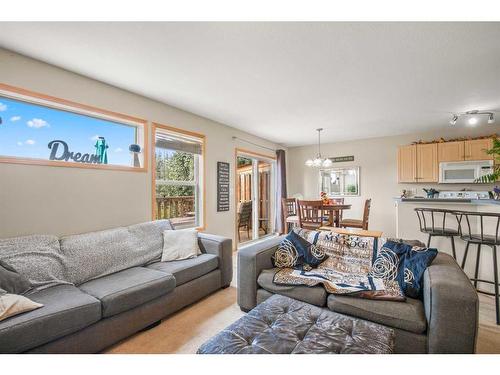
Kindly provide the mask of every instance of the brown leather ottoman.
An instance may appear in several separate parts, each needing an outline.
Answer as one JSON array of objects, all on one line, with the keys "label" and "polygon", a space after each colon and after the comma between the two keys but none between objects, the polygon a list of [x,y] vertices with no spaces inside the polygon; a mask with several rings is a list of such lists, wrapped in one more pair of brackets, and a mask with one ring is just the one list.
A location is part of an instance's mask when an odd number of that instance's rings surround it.
[{"label": "brown leather ottoman", "polygon": [[389,354],[393,352],[394,342],[394,333],[392,329],[378,324],[342,315],[323,308],[312,305],[283,296],[274,295],[202,345],[198,350],[198,354],[322,354]]}]

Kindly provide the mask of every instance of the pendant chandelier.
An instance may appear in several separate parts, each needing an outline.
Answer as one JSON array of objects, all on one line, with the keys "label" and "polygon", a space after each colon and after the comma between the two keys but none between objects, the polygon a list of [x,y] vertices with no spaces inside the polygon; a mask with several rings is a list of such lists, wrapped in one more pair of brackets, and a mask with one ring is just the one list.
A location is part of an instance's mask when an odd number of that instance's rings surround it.
[{"label": "pendant chandelier", "polygon": [[308,159],[305,163],[306,166],[311,167],[331,167],[332,163],[332,161],[328,158],[322,158],[321,153],[321,139],[320,139],[323,128],[319,128],[315,130],[318,132],[318,152],[316,158],[312,159]]}]

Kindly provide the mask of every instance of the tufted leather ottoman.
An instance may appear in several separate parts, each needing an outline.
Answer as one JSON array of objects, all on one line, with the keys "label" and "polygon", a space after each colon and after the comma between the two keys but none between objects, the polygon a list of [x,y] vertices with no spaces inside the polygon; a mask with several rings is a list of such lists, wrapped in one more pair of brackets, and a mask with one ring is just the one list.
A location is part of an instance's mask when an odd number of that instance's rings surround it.
[{"label": "tufted leather ottoman", "polygon": [[296,354],[301,353],[318,354],[322,353],[355,354],[388,354],[393,352],[394,340],[394,333],[392,329],[378,324],[342,315],[332,311],[279,295],[274,295],[205,343],[198,350],[198,354]]}]

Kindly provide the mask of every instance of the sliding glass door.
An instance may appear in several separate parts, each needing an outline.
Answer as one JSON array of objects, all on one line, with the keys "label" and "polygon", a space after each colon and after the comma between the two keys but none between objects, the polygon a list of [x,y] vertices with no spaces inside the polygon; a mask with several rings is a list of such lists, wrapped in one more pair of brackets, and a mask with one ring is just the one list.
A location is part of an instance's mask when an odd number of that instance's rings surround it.
[{"label": "sliding glass door", "polygon": [[237,211],[236,217],[237,225],[237,239],[238,245],[265,237],[274,233],[275,211],[275,160],[270,158],[243,151],[237,151],[236,158],[236,189]]}]

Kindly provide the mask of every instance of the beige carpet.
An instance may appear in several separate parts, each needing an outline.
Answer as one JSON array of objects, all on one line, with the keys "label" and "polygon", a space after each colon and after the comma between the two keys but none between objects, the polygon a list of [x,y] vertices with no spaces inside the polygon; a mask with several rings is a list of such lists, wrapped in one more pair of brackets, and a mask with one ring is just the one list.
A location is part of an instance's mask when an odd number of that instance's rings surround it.
[{"label": "beige carpet", "polygon": [[230,287],[219,291],[207,297],[195,304],[183,309],[165,320],[157,327],[137,334],[117,344],[106,351],[108,353],[130,354],[135,353],[195,353],[199,346],[221,330],[243,315],[236,303],[236,287]]}]

